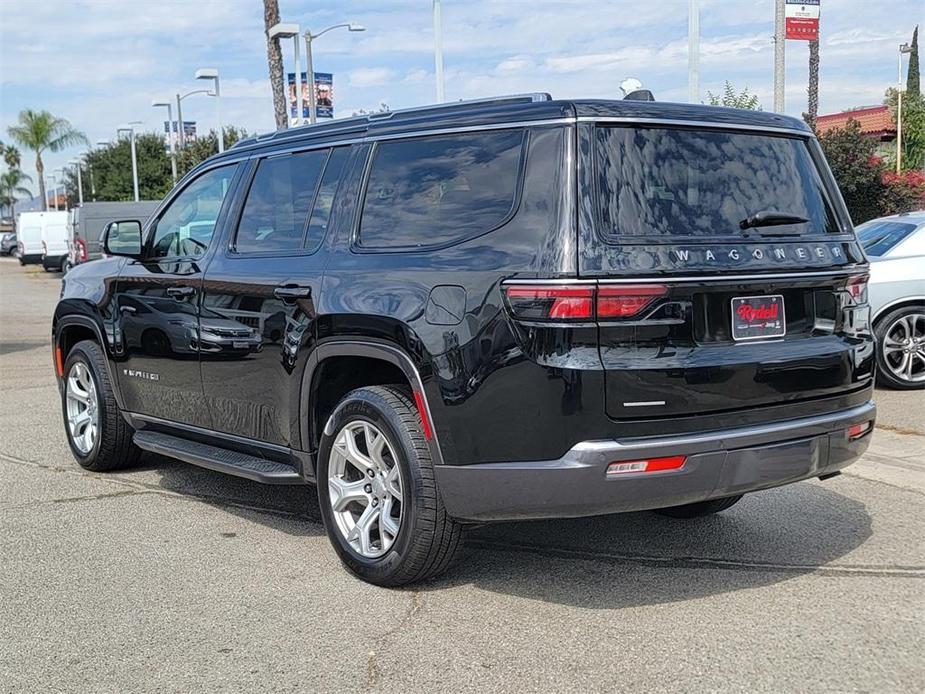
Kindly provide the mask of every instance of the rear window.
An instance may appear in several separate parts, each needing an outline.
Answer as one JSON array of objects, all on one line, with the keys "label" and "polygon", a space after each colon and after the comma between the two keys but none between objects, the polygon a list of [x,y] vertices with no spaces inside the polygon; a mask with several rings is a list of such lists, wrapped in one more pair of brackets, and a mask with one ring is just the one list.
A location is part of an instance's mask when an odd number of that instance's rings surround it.
[{"label": "rear window", "polygon": [[907,223],[886,221],[871,221],[857,227],[856,231],[859,241],[867,254],[876,257],[883,256],[899,243],[905,239],[916,229],[916,225]]},{"label": "rear window", "polygon": [[664,128],[596,127],[596,170],[599,216],[605,236],[642,237],[658,240],[668,237],[704,237],[743,238],[740,222],[761,211],[771,210],[805,218],[809,222],[751,229],[746,233],[806,235],[839,231],[837,223],[825,196],[822,183],[806,145],[802,139],[766,135]]},{"label": "rear window", "polygon": [[360,246],[367,248],[389,249],[440,245],[465,239],[493,230],[508,218],[513,209],[519,184],[520,164],[525,134],[522,130],[456,134],[380,143],[376,148],[368,179],[359,235]]}]

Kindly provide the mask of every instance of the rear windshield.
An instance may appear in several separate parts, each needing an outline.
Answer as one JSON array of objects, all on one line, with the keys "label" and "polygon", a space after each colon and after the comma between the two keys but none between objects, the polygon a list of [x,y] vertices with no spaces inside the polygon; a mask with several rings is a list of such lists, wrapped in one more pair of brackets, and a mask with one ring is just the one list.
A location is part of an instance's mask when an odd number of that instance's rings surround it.
[{"label": "rear windshield", "polygon": [[[668,237],[719,237],[738,240],[746,233],[802,236],[839,231],[823,190],[823,185],[803,139],[766,135],[683,129],[598,126],[596,130],[596,171],[600,217],[603,233],[608,236],[651,238],[656,241]],[[742,231],[739,222],[761,211],[775,211],[808,219],[806,223],[780,225]]]},{"label": "rear windshield", "polygon": [[856,231],[858,238],[866,253],[871,256],[878,257],[885,254],[906,238],[916,229],[916,225],[907,223],[883,221],[871,221],[857,227]]}]

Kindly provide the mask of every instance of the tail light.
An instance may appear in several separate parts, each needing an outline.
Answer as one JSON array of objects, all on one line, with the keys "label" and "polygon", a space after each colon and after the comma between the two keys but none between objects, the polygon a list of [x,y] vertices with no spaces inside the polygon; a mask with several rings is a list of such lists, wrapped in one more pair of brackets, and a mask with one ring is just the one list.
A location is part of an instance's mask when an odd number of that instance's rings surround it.
[{"label": "tail light", "polygon": [[625,319],[638,316],[646,308],[659,298],[667,294],[667,287],[663,285],[639,285],[599,286],[592,284],[570,283],[566,284],[506,285],[504,289],[507,302],[514,317],[527,321],[588,321],[596,319]]},{"label": "tail light", "polygon": [[43,259],[47,254],[47,246],[45,242],[43,241],[41,245],[42,247],[42,253]]},{"label": "tail light", "polygon": [[80,238],[75,241],[77,247],[79,262],[86,262],[88,259],[88,253],[86,244],[84,240]]},{"label": "tail light", "polygon": [[686,461],[686,456],[680,455],[678,456],[673,456],[630,461],[616,461],[609,464],[605,474],[609,478],[624,474],[637,473],[663,472],[682,469]]},{"label": "tail light", "polygon": [[849,278],[846,285],[845,290],[849,295],[853,304],[858,305],[867,303],[867,290],[869,275],[857,275]]},{"label": "tail light", "polygon": [[862,423],[852,425],[847,430],[847,437],[848,441],[854,441],[864,436],[872,430],[873,426],[873,421],[867,421]]}]

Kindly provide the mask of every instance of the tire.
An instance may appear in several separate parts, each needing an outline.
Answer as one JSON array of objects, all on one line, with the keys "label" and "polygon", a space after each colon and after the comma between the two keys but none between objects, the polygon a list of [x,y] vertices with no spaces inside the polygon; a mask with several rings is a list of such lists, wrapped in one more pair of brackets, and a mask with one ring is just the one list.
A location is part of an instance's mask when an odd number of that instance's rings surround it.
[{"label": "tire", "polygon": [[658,514],[674,518],[683,519],[688,519],[701,517],[717,513],[726,510],[735,504],[741,499],[743,495],[738,495],[727,497],[660,509],[655,510]]},{"label": "tire", "polygon": [[[77,462],[85,469],[96,472],[110,471],[127,467],[137,462],[141,452],[132,442],[133,430],[125,421],[116,402],[102,350],[97,343],[87,340],[76,344],[68,354],[64,366],[64,383],[61,389],[63,419],[68,443]],[[76,437],[69,420],[70,380],[83,372],[86,368],[92,387],[91,395],[96,397],[97,431],[91,445],[84,437]],[[82,392],[89,392],[85,387]]]},{"label": "tire", "polygon": [[[877,361],[877,382],[895,389],[906,390],[925,389],[925,306],[915,305],[897,308],[879,319],[875,325],[874,330],[877,341],[876,357]],[[902,364],[911,364],[911,371],[907,372],[902,368]],[[903,348],[913,349],[913,352],[903,353]],[[912,344],[900,344],[911,338]],[[903,361],[908,356],[909,362]]]},{"label": "tire", "polygon": [[[434,478],[433,463],[417,409],[405,390],[396,386],[376,386],[354,390],[341,400],[330,417],[320,442],[317,469],[319,503],[329,539],[345,567],[362,580],[384,587],[396,587],[429,579],[445,571],[450,564],[460,544],[462,526],[447,515]],[[354,499],[337,510],[332,506],[332,492],[339,480],[341,485],[354,485],[354,491],[341,500]],[[351,541],[348,527],[352,521],[362,521],[372,507],[379,508],[377,521],[372,511],[373,520]],[[354,450],[365,466],[357,467],[346,454],[347,437],[352,437]],[[395,526],[396,504],[400,511],[395,534],[390,536],[383,513],[389,517],[388,525]],[[393,493],[395,481],[400,485],[400,495]],[[367,493],[355,485],[364,482]],[[373,452],[377,444],[381,451],[378,455]]]}]

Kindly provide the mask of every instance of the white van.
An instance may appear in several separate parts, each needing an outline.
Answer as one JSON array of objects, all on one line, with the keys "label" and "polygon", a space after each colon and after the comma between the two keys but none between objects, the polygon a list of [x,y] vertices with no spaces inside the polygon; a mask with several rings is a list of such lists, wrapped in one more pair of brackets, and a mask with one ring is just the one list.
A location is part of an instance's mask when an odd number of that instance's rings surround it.
[{"label": "white van", "polygon": [[46,270],[61,270],[67,258],[67,212],[59,211],[50,212],[25,212],[20,215],[18,229],[19,258],[21,265],[41,263]]}]

